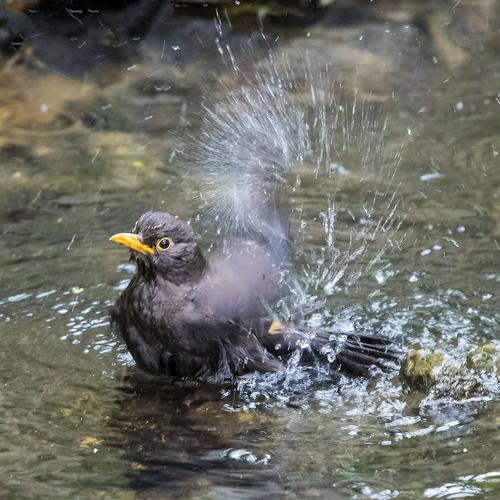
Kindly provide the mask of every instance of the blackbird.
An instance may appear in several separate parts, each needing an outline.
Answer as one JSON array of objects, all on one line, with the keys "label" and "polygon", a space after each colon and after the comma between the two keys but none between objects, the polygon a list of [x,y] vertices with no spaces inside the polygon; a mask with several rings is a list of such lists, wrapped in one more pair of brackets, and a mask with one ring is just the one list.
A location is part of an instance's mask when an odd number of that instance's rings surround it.
[{"label": "blackbird", "polygon": [[257,241],[243,241],[231,247],[231,251],[217,256],[207,262],[197,244],[194,231],[190,225],[165,212],[147,212],[140,217],[131,233],[119,233],[109,238],[115,242],[127,246],[137,267],[136,273],[113,307],[111,313],[112,322],[117,326],[138,366],[151,374],[194,379],[209,382],[229,381],[252,372],[277,372],[285,369],[287,359],[298,350],[302,351],[303,359],[309,357],[335,358],[331,367],[355,374],[367,374],[373,365],[383,369],[399,359],[400,353],[387,339],[373,336],[353,334],[343,335],[324,329],[312,329],[291,324],[281,325],[270,317],[270,308],[281,292],[280,267],[267,245]]}]

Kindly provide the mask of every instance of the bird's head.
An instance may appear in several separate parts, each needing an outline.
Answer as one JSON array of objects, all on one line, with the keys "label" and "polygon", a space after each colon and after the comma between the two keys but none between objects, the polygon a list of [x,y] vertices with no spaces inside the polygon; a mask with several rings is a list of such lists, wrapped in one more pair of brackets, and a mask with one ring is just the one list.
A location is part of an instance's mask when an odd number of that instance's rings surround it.
[{"label": "bird's head", "polygon": [[110,240],[128,247],[131,251],[131,260],[137,261],[138,271],[146,276],[160,276],[177,284],[199,278],[204,269],[205,261],[195,239],[195,233],[189,224],[165,212],[147,212],[140,217],[131,233],[119,233],[112,236]]}]

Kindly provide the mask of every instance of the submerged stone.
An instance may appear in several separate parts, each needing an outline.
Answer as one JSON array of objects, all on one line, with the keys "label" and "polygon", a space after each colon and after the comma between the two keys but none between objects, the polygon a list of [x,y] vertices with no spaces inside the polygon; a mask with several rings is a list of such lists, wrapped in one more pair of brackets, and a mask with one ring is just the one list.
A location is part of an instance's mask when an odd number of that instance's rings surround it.
[{"label": "submerged stone", "polygon": [[473,373],[464,373],[454,375],[456,376],[445,375],[437,380],[436,384],[432,386],[428,396],[425,398],[427,404],[432,400],[437,400],[446,399],[458,401],[480,397],[484,397],[489,395],[489,390],[484,384],[482,380]]}]

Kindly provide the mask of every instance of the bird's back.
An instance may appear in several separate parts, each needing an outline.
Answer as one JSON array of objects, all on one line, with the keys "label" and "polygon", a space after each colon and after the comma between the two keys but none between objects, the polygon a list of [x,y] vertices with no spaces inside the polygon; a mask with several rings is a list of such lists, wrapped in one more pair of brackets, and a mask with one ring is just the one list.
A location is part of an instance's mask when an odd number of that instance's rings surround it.
[{"label": "bird's back", "polygon": [[268,316],[275,301],[279,298],[283,280],[280,268],[268,248],[251,241],[245,241],[234,245],[227,253],[218,255],[211,260],[206,271],[194,290],[194,300],[203,308],[221,320],[239,320],[252,319]]}]

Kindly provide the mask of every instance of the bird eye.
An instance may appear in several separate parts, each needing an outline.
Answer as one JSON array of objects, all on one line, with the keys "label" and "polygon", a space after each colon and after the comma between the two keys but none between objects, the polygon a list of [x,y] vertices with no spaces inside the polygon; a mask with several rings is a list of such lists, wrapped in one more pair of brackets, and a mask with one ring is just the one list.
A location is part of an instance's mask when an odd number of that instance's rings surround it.
[{"label": "bird eye", "polygon": [[167,237],[164,237],[159,240],[156,245],[156,249],[161,252],[164,251],[168,250],[169,248],[173,246],[173,242],[171,238]]}]

